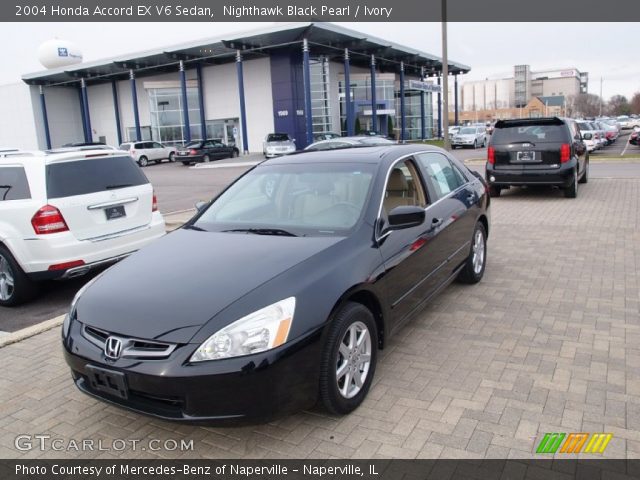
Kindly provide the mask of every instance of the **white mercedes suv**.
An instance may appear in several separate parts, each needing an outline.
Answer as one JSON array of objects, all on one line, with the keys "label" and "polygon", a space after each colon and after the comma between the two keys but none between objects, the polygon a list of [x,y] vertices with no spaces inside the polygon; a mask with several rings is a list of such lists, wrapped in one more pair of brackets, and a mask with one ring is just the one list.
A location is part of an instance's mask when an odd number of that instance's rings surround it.
[{"label": "white mercedes suv", "polygon": [[165,234],[165,222],[158,209],[153,187],[139,167],[126,152],[111,150],[62,149],[45,152],[14,152],[0,153],[0,306],[13,306],[29,300],[37,292],[37,281],[70,278],[82,275],[94,268],[116,262]]}]

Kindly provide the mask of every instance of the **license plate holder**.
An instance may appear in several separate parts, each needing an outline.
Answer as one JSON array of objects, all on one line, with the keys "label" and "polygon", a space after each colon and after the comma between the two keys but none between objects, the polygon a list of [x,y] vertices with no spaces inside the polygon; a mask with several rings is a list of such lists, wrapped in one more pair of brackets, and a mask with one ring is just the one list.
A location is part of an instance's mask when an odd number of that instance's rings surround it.
[{"label": "license plate holder", "polygon": [[518,151],[516,155],[516,158],[518,162],[535,162],[536,158],[535,151]]},{"label": "license plate holder", "polygon": [[126,217],[126,213],[124,205],[119,205],[117,206],[108,207],[104,209],[107,221],[125,217]]},{"label": "license plate holder", "polygon": [[98,367],[97,366],[87,365],[86,368],[88,375],[89,383],[92,389],[106,393],[122,399],[128,399],[128,389],[125,376],[123,373]]}]

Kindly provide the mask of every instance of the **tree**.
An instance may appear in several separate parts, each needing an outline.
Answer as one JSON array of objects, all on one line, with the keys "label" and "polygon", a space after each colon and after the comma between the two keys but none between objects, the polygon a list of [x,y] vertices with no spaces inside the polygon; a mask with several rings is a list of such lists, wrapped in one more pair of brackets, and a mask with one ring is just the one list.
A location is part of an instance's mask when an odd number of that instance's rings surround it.
[{"label": "tree", "polygon": [[632,113],[636,114],[640,114],[640,92],[636,92],[633,96],[630,102],[631,112]]},{"label": "tree", "polygon": [[608,111],[610,115],[616,115],[614,116],[623,115],[629,115],[631,112],[631,106],[628,101],[626,97],[622,95],[615,95],[610,98]]},{"label": "tree", "polygon": [[566,101],[566,115],[574,117],[593,117],[599,115],[601,106],[601,98],[597,95],[585,93],[580,93],[580,94],[569,96]]},{"label": "tree", "polygon": [[394,124],[392,116],[388,115],[387,118],[387,135],[390,137],[395,137],[394,126]]}]

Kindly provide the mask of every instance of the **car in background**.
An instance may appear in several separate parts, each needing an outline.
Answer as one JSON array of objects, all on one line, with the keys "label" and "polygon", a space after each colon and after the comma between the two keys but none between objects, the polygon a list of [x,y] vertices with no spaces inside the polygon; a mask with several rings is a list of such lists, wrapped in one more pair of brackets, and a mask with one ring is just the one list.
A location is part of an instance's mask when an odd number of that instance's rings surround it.
[{"label": "car in background", "polygon": [[295,152],[296,148],[295,139],[293,139],[286,133],[270,133],[265,138],[263,145],[263,154],[266,158],[270,158]]},{"label": "car in background", "polygon": [[582,121],[578,121],[577,123],[583,142],[587,148],[588,152],[594,152],[600,148],[599,133],[591,122]]},{"label": "car in background", "polygon": [[565,197],[574,198],[578,195],[578,183],[588,183],[589,161],[587,148],[583,140],[578,126],[575,120],[555,117],[508,120],[497,121],[487,152],[486,177],[492,196],[500,196],[501,190],[513,186],[525,186],[548,185],[556,186],[564,190]]},{"label": "car in background", "polygon": [[317,132],[313,134],[314,140],[314,141],[329,140],[342,137],[341,136],[341,135],[337,133],[333,132]]},{"label": "car in background", "polygon": [[196,163],[202,162],[207,163],[213,160],[229,158],[235,158],[239,156],[239,149],[234,146],[230,146],[223,143],[219,140],[215,140],[194,141],[189,143],[185,146],[179,148],[175,155],[175,161],[181,162],[186,166]]},{"label": "car in background", "polygon": [[619,136],[619,131],[618,127],[614,124],[601,120],[599,122],[605,133],[605,137],[609,145],[615,142]]},{"label": "car in background", "polygon": [[373,136],[354,136],[352,137],[342,137],[334,139],[315,142],[305,147],[304,151],[319,150],[329,150],[342,148],[382,145],[391,145],[396,144],[396,142],[383,137]]},{"label": "car in background", "polygon": [[[424,309],[426,303],[453,280],[472,285],[482,280],[487,260],[487,241],[490,230],[490,201],[484,181],[443,149],[419,145],[398,145],[360,149],[304,152],[263,162],[239,178],[184,226],[105,272],[74,299],[62,328],[63,351],[75,386],[87,395],[132,411],[175,421],[201,421],[213,425],[263,422],[319,404],[332,414],[345,415],[362,405],[373,382],[380,350],[390,345],[392,335]],[[150,294],[139,286],[170,274],[171,281],[156,281]]]},{"label": "car in background", "polygon": [[471,148],[485,147],[487,143],[487,136],[486,127],[483,125],[479,126],[464,126],[452,137],[451,142],[452,148],[463,147],[473,147]]},{"label": "car in background", "polygon": [[630,134],[628,142],[632,145],[640,146],[640,140],[639,138],[640,136],[640,132],[639,130],[635,130]]},{"label": "car in background", "polygon": [[628,130],[633,128],[633,120],[628,116],[624,115],[616,117],[616,121],[620,124],[620,128],[623,130]]},{"label": "car in background", "polygon": [[63,150],[56,152],[27,152],[0,154],[0,306],[11,307],[27,301],[37,293],[39,282],[43,280],[66,279],[83,275],[93,269],[114,263],[165,234],[164,220],[158,209],[153,187],[139,167],[124,152],[99,149],[87,150]]},{"label": "car in background", "polygon": [[127,142],[120,145],[120,150],[127,151],[136,162],[142,167],[146,167],[149,163],[149,162],[160,163],[165,159],[171,162],[175,162],[176,147],[172,146],[166,146],[159,142],[149,141],[145,141],[143,142]]},{"label": "car in background", "polygon": [[448,129],[448,134],[450,139],[457,134],[462,127],[460,126],[450,126]]}]

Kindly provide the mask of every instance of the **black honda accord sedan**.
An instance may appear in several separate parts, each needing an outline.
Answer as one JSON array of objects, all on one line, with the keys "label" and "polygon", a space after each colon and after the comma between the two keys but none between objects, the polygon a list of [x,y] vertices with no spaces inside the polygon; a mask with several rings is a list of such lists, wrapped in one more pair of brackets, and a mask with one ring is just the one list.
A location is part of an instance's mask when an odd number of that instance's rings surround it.
[{"label": "black honda accord sedan", "polygon": [[217,424],[263,421],[321,403],[331,413],[346,414],[361,405],[374,379],[378,350],[385,347],[389,338],[432,297],[455,278],[465,283],[478,283],[484,274],[489,223],[489,197],[486,183],[443,150],[425,146],[393,145],[300,153],[263,162],[245,174],[199,211],[186,225],[118,263],[90,282],[75,298],[62,330],[64,353],[75,383],[82,392],[119,406],[166,419]]}]

